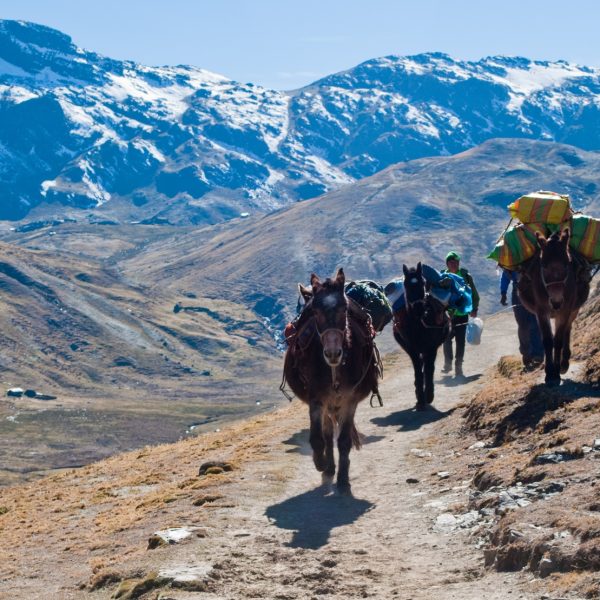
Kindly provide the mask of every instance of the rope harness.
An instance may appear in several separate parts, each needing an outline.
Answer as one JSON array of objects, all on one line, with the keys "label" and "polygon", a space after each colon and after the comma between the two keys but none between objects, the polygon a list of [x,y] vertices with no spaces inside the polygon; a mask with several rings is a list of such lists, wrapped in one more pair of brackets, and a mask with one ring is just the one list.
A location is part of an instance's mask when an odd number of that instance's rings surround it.
[{"label": "rope harness", "polygon": [[[334,391],[339,391],[338,366],[344,366],[346,362],[346,355],[348,334],[350,330],[349,315],[347,309],[345,329],[330,328],[320,331],[312,314],[303,326],[297,331],[288,337],[288,352],[292,351],[295,355],[293,359],[298,360],[298,354],[304,353],[311,343],[316,332],[319,338],[319,342],[323,347],[323,336],[328,332],[334,330],[341,333],[343,340],[343,353],[341,363],[337,366],[331,367],[331,384]],[[374,341],[375,332],[372,326],[370,315],[360,307],[366,318],[365,322],[366,326],[365,338],[369,338],[371,349],[371,358],[366,363],[359,380],[352,388],[352,393],[362,384],[369,372],[370,368],[375,367],[378,379],[383,377],[383,364],[379,350]],[[285,368],[279,389],[287,400],[290,401],[296,396],[288,390]],[[376,397],[380,407],[384,404],[376,385],[370,397],[370,407],[374,406],[373,401]],[[305,377],[299,375],[303,382],[307,384]],[[302,313],[297,321],[301,321]]]}]

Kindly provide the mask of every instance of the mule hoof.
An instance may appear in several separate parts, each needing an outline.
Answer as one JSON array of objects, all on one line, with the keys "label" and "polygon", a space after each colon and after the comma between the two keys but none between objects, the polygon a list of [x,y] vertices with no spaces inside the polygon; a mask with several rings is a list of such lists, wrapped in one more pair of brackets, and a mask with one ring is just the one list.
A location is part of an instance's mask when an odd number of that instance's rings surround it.
[{"label": "mule hoof", "polygon": [[322,473],[322,485],[326,487],[331,487],[333,484],[334,479],[334,475],[329,474],[325,473]]},{"label": "mule hoof", "polygon": [[434,399],[434,397],[432,396],[426,399],[427,404],[432,404]]},{"label": "mule hoof", "polygon": [[552,378],[546,377],[545,382],[548,387],[555,387],[559,386],[561,381],[560,377],[557,378],[553,377]]},{"label": "mule hoof", "polygon": [[351,486],[349,483],[344,483],[342,484],[338,482],[337,485],[337,491],[340,496],[341,496],[352,497]]},{"label": "mule hoof", "polygon": [[568,370],[570,365],[569,365],[568,361],[567,363],[563,364],[560,365],[560,373],[563,374],[567,373]]},{"label": "mule hoof", "polygon": [[423,403],[417,403],[416,406],[416,410],[419,411],[426,411],[427,409],[427,404]]}]

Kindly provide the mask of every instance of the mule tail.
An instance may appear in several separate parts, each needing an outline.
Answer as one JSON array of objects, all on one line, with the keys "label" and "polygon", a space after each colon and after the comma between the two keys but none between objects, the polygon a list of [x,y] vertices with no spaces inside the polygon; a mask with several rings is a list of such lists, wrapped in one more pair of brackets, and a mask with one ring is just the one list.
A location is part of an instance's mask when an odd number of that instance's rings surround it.
[{"label": "mule tail", "polygon": [[353,423],[351,430],[351,437],[352,445],[356,450],[360,450],[362,446],[362,440],[363,436],[362,435],[357,429],[355,425]]}]

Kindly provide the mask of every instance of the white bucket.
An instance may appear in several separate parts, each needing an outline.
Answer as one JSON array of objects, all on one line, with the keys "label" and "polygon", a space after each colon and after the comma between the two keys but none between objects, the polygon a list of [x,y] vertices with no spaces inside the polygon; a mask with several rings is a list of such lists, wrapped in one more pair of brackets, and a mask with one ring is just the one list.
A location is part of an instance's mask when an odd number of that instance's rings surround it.
[{"label": "white bucket", "polygon": [[474,345],[479,345],[481,341],[481,337],[483,329],[483,322],[480,318],[476,317],[475,318],[469,317],[466,330],[466,340],[469,344]]}]

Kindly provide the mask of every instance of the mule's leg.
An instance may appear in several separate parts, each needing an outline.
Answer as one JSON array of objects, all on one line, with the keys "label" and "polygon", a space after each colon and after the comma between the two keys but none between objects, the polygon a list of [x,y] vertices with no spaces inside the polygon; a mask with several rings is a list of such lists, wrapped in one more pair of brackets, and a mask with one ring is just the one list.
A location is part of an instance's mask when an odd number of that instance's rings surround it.
[{"label": "mule's leg", "polygon": [[409,355],[413,364],[415,378],[414,380],[416,399],[417,401],[416,406],[417,410],[424,410],[426,406],[424,388],[423,365],[423,361],[421,357],[418,353],[414,352]]},{"label": "mule's leg", "polygon": [[558,364],[554,363],[553,351],[554,347],[552,330],[550,320],[546,314],[537,315],[543,342],[545,354],[545,382],[549,385],[558,385],[560,382],[560,374]]},{"label": "mule's leg", "polygon": [[434,352],[429,352],[424,355],[424,398],[426,403],[431,404],[434,399],[434,377],[435,361],[437,352],[437,348]]},{"label": "mule's leg", "polygon": [[325,445],[325,441],[322,424],[322,404],[317,402],[311,402],[309,407],[310,423],[310,442],[313,453],[313,460],[316,468],[319,472],[323,472],[326,468]]},{"label": "mule's leg", "polygon": [[[570,315],[564,327],[564,330],[562,334],[562,339],[563,343],[560,364],[560,373],[563,374],[568,371],[570,364],[571,351],[570,346],[570,341],[572,324],[577,315],[577,311],[576,311]],[[559,329],[557,326],[556,337],[559,335]]]},{"label": "mule's leg", "polygon": [[356,406],[348,407],[347,413],[343,416],[338,439],[339,465],[337,479],[337,488],[340,493],[349,495],[351,492],[351,488],[349,480],[349,471],[350,461],[349,456],[353,443],[353,438],[358,435],[355,428],[354,421],[354,417]]},{"label": "mule's leg", "polygon": [[559,380],[562,369],[562,356],[566,323],[562,316],[560,316],[555,319],[555,329],[553,341],[553,359],[554,365],[559,375]]},{"label": "mule's leg", "polygon": [[323,431],[325,443],[325,468],[323,472],[323,483],[329,484],[332,483],[336,468],[334,453],[334,439],[335,437],[334,432],[335,428],[334,423],[330,415],[323,415]]}]

